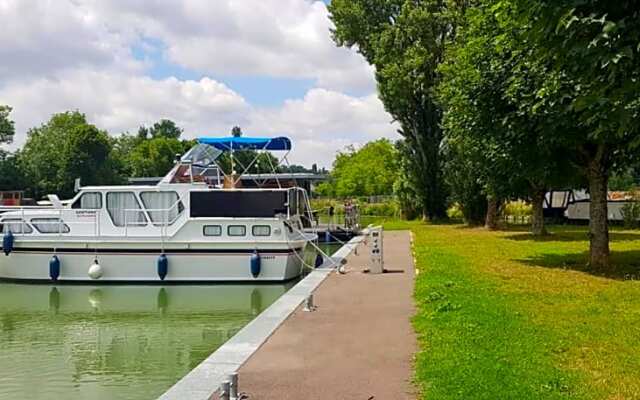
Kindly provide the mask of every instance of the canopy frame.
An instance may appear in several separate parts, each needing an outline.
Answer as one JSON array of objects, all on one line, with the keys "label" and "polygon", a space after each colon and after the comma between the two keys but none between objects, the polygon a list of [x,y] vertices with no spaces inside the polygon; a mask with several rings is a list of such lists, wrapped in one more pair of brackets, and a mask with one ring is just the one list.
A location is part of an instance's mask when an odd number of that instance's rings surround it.
[{"label": "canopy frame", "polygon": [[[288,163],[287,157],[291,150],[291,140],[285,137],[263,138],[241,137],[221,137],[219,138],[211,137],[198,138],[198,143],[210,145],[221,151],[228,151],[231,159],[231,175],[225,173],[223,169],[216,163],[225,178],[230,180],[234,189],[241,178],[257,161],[261,154],[270,151],[285,151],[284,156],[274,165],[269,158],[269,166],[276,177],[276,181],[278,188],[282,188],[280,181],[277,176],[277,166],[281,165],[285,159]],[[258,152],[249,164],[245,166],[239,160],[235,160],[233,153],[241,150],[254,150]],[[243,169],[240,174],[236,174],[235,167],[236,163],[240,165]],[[261,183],[254,178],[252,178],[257,186],[261,187],[266,183],[266,179]]]}]

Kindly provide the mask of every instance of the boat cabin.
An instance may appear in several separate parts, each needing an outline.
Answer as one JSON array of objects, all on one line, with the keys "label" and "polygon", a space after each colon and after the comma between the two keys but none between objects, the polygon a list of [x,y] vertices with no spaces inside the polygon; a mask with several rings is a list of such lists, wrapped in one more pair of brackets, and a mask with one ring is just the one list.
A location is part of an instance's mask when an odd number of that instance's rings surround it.
[{"label": "boat cabin", "polygon": [[97,236],[126,237],[134,236],[145,237],[172,236],[184,234],[184,230],[192,229],[188,221],[206,221],[208,225],[200,224],[201,234],[189,233],[198,236],[243,236],[247,235],[265,237],[266,233],[281,227],[282,221],[286,221],[292,229],[312,226],[306,190],[299,188],[238,188],[236,176],[226,176],[215,162],[227,146],[231,149],[290,149],[290,142],[285,138],[264,139],[248,138],[204,138],[176,162],[171,170],[156,186],[104,186],[82,187],[73,199],[63,202],[55,196],[49,195],[51,207],[27,208],[5,212],[0,219],[2,230],[21,235]]}]

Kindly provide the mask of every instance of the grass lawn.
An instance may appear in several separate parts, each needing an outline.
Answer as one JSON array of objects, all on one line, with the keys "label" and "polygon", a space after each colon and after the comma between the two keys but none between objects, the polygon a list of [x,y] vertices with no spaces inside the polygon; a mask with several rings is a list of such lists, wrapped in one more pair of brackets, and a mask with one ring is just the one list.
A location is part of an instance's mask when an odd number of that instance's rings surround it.
[{"label": "grass lawn", "polygon": [[415,379],[424,399],[640,399],[640,246],[640,232],[615,230],[611,234],[614,262],[619,266],[620,274],[607,277],[596,275],[585,269],[588,245],[585,227],[567,226],[550,227],[554,235],[536,240],[523,229],[493,232],[456,225],[429,225],[417,223],[386,222],[386,229],[410,228],[414,233],[414,247],[419,273],[416,279],[415,293],[417,313],[412,322],[419,336],[420,350],[416,356]]}]

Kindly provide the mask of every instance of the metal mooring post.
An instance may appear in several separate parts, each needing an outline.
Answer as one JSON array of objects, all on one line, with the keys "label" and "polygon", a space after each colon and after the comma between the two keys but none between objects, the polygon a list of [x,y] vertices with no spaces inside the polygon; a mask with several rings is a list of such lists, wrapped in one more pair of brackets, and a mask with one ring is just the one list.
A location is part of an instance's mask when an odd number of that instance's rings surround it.
[{"label": "metal mooring post", "polygon": [[314,311],[315,309],[313,294],[310,294],[305,300],[305,302],[304,311],[309,312]]},{"label": "metal mooring post", "polygon": [[228,375],[228,379],[230,383],[229,394],[229,396],[230,400],[238,400],[238,374],[237,372],[233,372]]},{"label": "metal mooring post", "polygon": [[219,399],[222,400],[231,400],[230,397],[230,382],[228,381],[223,381],[220,386],[220,392]]}]

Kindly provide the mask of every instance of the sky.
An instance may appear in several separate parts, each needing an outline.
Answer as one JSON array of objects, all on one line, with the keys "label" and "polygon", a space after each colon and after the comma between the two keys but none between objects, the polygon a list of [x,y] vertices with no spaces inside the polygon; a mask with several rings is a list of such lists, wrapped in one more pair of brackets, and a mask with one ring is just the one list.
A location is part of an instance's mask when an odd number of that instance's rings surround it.
[{"label": "sky", "polygon": [[373,69],[355,50],[335,47],[330,35],[331,24],[325,2],[308,0],[188,0],[174,1],[152,0],[0,0],[0,104],[12,105],[16,131],[14,148],[24,143],[28,129],[46,122],[53,113],[76,109],[86,114],[90,122],[114,135],[126,132],[135,133],[140,125],[147,125],[164,118],[172,119],[184,129],[184,138],[227,135],[233,126],[240,125],[246,136],[287,135],[293,140],[293,150],[289,158],[292,163],[330,167],[336,152],[351,144],[358,146],[380,137],[397,138],[397,128],[377,97]]}]

